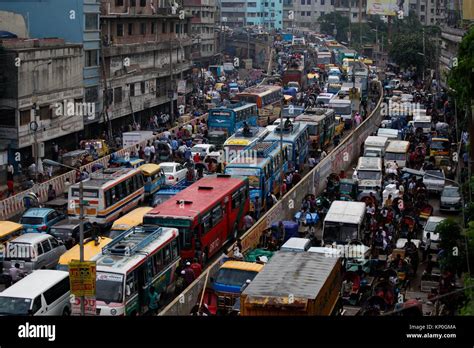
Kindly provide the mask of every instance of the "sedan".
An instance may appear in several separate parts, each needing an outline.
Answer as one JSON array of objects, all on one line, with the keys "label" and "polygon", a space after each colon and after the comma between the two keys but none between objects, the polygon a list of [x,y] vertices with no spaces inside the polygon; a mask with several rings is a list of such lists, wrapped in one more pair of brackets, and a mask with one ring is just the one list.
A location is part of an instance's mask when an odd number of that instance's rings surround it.
[{"label": "sedan", "polygon": [[202,160],[203,159],[212,152],[213,152],[216,150],[214,145],[210,144],[198,144],[191,148],[191,155],[194,157],[196,153],[200,153],[199,154]]},{"label": "sedan", "polygon": [[[77,243],[79,243],[80,237],[80,220],[74,219],[66,219],[59,222],[52,226],[49,233],[57,239],[62,241],[68,249],[75,245]],[[84,239],[88,238],[92,236],[93,226],[89,221],[84,221]]]},{"label": "sedan", "polygon": [[441,194],[440,201],[440,210],[449,211],[460,211],[462,207],[461,195],[458,187],[454,186],[446,186],[443,190]]},{"label": "sedan", "polygon": [[182,181],[186,179],[187,172],[187,168],[183,165],[179,163],[175,162],[164,162],[159,164],[161,168],[165,174],[166,178],[166,185],[172,186],[173,185]]}]

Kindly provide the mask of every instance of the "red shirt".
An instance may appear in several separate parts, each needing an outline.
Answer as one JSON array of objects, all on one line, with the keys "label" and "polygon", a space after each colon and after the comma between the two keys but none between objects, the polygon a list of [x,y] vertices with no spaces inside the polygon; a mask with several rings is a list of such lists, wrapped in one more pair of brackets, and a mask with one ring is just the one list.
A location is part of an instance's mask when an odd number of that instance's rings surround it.
[{"label": "red shirt", "polygon": [[191,269],[193,270],[195,278],[197,278],[202,272],[202,266],[198,263],[192,263],[190,266]]}]

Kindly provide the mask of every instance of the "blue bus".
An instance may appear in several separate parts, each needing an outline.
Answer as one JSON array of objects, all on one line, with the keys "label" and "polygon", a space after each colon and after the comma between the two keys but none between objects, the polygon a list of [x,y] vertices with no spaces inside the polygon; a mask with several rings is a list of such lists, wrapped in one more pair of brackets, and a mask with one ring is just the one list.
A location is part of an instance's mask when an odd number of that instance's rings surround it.
[{"label": "blue bus", "polygon": [[225,169],[225,174],[236,176],[245,176],[249,178],[250,196],[250,211],[255,211],[257,196],[259,200],[260,212],[265,203],[265,199],[269,193],[279,194],[282,175],[288,171],[289,147],[287,144],[283,144],[283,152],[279,142],[267,142],[266,140],[248,147],[240,153],[238,157],[228,164]]},{"label": "blue bus", "polygon": [[[304,165],[308,156],[309,150],[309,129],[307,124],[303,122],[296,122],[291,124],[291,127],[285,128],[280,125],[263,140],[266,142],[280,142],[281,131],[283,134],[283,143],[288,144],[289,148],[289,165],[297,169]],[[286,122],[284,119],[284,126]]]},{"label": "blue bus", "polygon": [[257,105],[254,103],[239,102],[241,103],[230,104],[226,106],[222,106],[215,108],[209,110],[207,123],[208,129],[209,143],[210,143],[220,148],[226,139],[236,132],[236,130],[243,127],[244,121],[250,126],[257,126],[258,112]]}]

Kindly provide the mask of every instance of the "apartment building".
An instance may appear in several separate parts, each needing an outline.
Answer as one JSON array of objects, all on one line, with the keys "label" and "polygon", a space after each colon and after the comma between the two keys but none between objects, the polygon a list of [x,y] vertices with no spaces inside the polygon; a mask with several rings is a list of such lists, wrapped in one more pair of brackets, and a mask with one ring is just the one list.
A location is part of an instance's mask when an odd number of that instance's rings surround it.
[{"label": "apartment building", "polygon": [[248,26],[260,26],[268,30],[283,28],[283,0],[221,0],[221,21],[226,25],[232,28]]},{"label": "apartment building", "polygon": [[445,24],[448,18],[448,6],[453,2],[446,0],[410,0],[410,11],[414,11],[417,15],[420,21],[424,25],[437,25],[441,26]]}]

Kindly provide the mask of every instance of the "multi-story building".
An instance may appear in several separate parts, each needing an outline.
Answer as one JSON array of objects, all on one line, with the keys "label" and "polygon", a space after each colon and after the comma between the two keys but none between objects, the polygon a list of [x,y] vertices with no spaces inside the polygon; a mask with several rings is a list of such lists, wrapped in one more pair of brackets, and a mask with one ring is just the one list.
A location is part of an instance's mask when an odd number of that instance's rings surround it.
[{"label": "multi-story building", "polygon": [[191,51],[191,58],[196,65],[203,66],[207,66],[215,57],[218,51],[218,39],[216,29],[216,24],[219,19],[218,17],[217,4],[216,0],[183,0],[183,6],[186,10],[186,14],[191,17],[191,24],[190,33],[193,45]]},{"label": "multi-story building", "polygon": [[[95,117],[93,102],[89,105],[83,103],[84,91],[83,87],[84,55],[82,45],[67,43],[62,39],[6,39],[1,42],[0,46],[3,52],[0,56],[1,75],[0,104],[0,143],[3,149],[8,150],[8,156],[11,163],[17,163],[16,152],[20,152],[22,165],[30,165],[28,158],[32,158],[34,152],[33,147],[49,152],[53,141],[60,141],[64,144],[73,146],[78,143],[77,132],[84,130],[84,120]],[[39,150],[38,157],[43,152]]]},{"label": "multi-story building", "polygon": [[452,67],[458,54],[459,46],[461,42],[464,35],[466,34],[466,30],[457,28],[443,27],[441,33],[441,50],[439,58],[440,83],[443,88],[447,88],[447,77]]},{"label": "multi-story building", "polygon": [[[189,34],[190,26],[190,18],[180,14],[182,8],[177,8],[173,10],[162,2],[151,0],[103,0],[101,8],[101,23],[103,46],[102,53],[104,77],[103,86],[108,92],[104,101],[108,106],[105,115],[107,120],[113,123],[116,127],[134,122],[146,121],[152,114],[158,111],[170,111],[170,104],[175,104],[171,114],[175,114],[177,95],[176,80],[187,79],[191,72],[192,65],[190,60],[192,41]],[[190,85],[185,91],[190,92]]]},{"label": "multi-story building", "polygon": [[[98,121],[101,108],[99,97],[100,74],[99,63],[100,38],[99,31],[99,12],[100,0],[44,0],[40,1],[0,1],[0,11],[21,16],[26,24],[26,36],[22,35],[21,26],[13,33],[19,37],[42,38],[62,38],[67,42],[81,44],[84,49],[84,58],[82,80],[84,91],[85,102],[95,103],[96,116],[90,119],[86,117],[83,121],[87,124]],[[9,28],[16,28],[13,24]],[[3,17],[0,22],[4,23]]]},{"label": "multi-story building", "polygon": [[420,21],[424,25],[443,25],[446,23],[448,16],[448,0],[410,0],[410,11],[414,11],[417,15]]},{"label": "multi-story building", "polygon": [[260,26],[269,30],[283,28],[283,0],[221,0],[221,19],[224,24],[230,27],[256,26]]}]

